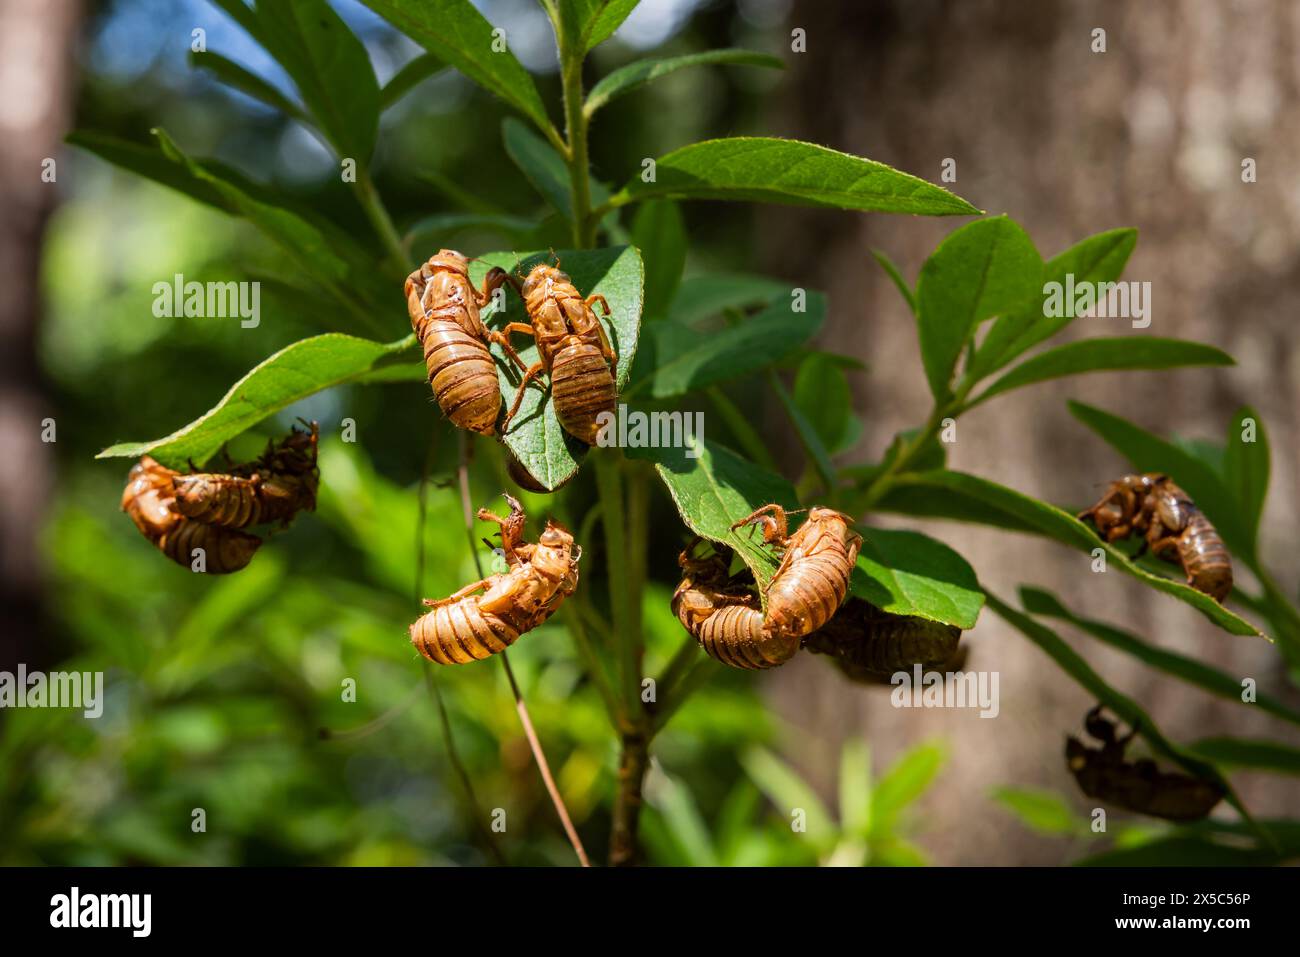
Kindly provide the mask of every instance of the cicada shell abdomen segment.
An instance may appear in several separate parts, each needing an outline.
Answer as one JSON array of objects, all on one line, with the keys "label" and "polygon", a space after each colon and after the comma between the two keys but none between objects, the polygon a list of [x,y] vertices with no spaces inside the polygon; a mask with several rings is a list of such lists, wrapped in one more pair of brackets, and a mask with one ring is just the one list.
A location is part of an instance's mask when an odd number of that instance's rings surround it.
[{"label": "cicada shell abdomen segment", "polygon": [[1233,574],[1227,549],[1217,531],[1205,516],[1197,510],[1178,539],[1178,555],[1187,577],[1188,584],[1222,603],[1231,593],[1233,586]]},{"label": "cicada shell abdomen segment", "polygon": [[756,608],[737,604],[721,607],[697,626],[696,636],[705,652],[715,659],[729,666],[751,670],[772,668],[788,661],[799,649],[799,640],[765,632],[762,612]]},{"label": "cicada shell abdomen segment", "polygon": [[180,565],[194,569],[197,557],[195,549],[202,549],[202,570],[209,574],[225,574],[238,571],[247,566],[262,543],[262,538],[231,528],[205,524],[191,519],[182,519],[173,531],[162,539],[160,547],[167,556]]},{"label": "cicada shell abdomen segment", "polygon": [[260,523],[262,511],[258,493],[261,479],[257,474],[250,478],[218,473],[194,473],[187,475],[177,475],[173,480],[176,496],[176,508],[181,515],[201,523],[225,526],[231,528],[241,528]]},{"label": "cicada shell abdomen segment", "polygon": [[595,445],[600,428],[598,417],[603,413],[615,414],[617,391],[614,377],[607,362],[597,346],[584,342],[575,342],[561,349],[555,356],[551,368],[551,380],[554,406],[557,418],[564,429],[588,445]]},{"label": "cicada shell abdomen segment", "polygon": [[496,369],[487,346],[466,333],[458,323],[434,318],[427,323],[423,344],[428,377],[436,400],[453,425],[484,435],[493,435],[501,405],[501,399]]},{"label": "cicada shell abdomen segment", "polygon": [[471,595],[460,599],[434,607],[410,626],[411,641],[419,652],[428,659],[443,665],[462,664],[487,658],[506,649],[518,639],[519,633],[507,620],[479,609],[477,596]]},{"label": "cicada shell abdomen segment", "polygon": [[843,607],[826,625],[804,639],[803,646],[812,652],[832,656],[851,678],[888,676],[900,671],[910,671],[919,664],[923,671],[950,666],[957,659],[961,630],[954,626],[918,617],[887,614],[859,598],[850,598]]}]

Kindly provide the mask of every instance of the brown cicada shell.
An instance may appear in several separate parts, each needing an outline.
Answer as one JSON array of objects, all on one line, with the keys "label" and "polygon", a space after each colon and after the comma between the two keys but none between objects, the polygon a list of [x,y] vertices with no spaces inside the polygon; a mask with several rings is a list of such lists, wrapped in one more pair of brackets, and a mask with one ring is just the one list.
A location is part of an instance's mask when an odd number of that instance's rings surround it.
[{"label": "brown cicada shell", "polygon": [[544,372],[549,378],[556,415],[563,429],[589,445],[595,445],[599,428],[597,417],[603,412],[614,413],[617,399],[616,376],[618,358],[593,308],[598,302],[607,317],[610,311],[604,296],[594,295],[584,298],[564,272],[545,264],[539,264],[530,271],[520,290],[529,319],[529,323],[510,323],[505,328],[505,333],[520,332],[534,337],[539,351],[539,361],[525,371],[512,405],[502,425],[503,433],[520,408],[526,387],[533,378]]},{"label": "brown cicada shell", "polygon": [[486,328],[479,311],[488,303],[494,291],[508,279],[505,271],[494,267],[485,278],[482,290],[475,290],[469,278],[469,264],[464,254],[444,248],[407,277],[405,290],[412,326],[424,352],[430,386],[441,409],[456,426],[484,435],[494,435],[501,402],[497,371],[487,344],[497,342],[523,370],[524,364],[503,334]]},{"label": "brown cicada shell", "polygon": [[131,469],[122,499],[122,509],[126,511],[142,534],[164,554],[182,566],[192,567],[193,549],[203,548],[206,572],[216,574],[235,572],[247,566],[262,543],[260,538],[233,529],[210,525],[184,517],[177,509],[173,482],[178,473],[146,456]]},{"label": "brown cicada shell", "polygon": [[1084,794],[1134,812],[1173,821],[1188,822],[1205,818],[1226,794],[1218,782],[1181,773],[1159,771],[1154,761],[1143,759],[1133,762],[1125,760],[1125,750],[1136,733],[1135,729],[1118,738],[1116,724],[1102,715],[1100,703],[1088,712],[1084,724],[1089,735],[1101,742],[1101,747],[1093,749],[1071,735],[1067,740],[1065,753],[1068,766]]},{"label": "brown cicada shell", "polygon": [[269,444],[263,456],[251,463],[233,467],[232,473],[196,473],[177,475],[173,478],[177,509],[181,515],[209,525],[237,528],[276,522],[286,525],[299,510],[315,510],[319,478],[317,462],[319,424],[312,422],[306,432],[295,429],[278,446]]},{"label": "brown cicada shell", "polygon": [[860,598],[850,597],[840,610],[821,628],[804,638],[803,647],[813,652],[830,656],[847,676],[856,681],[888,680],[897,671],[911,672],[917,664],[925,673],[931,670],[958,671],[964,661],[964,648],[958,648],[962,631],[954,626],[917,617],[888,614]]},{"label": "brown cicada shell", "polygon": [[755,524],[762,527],[764,542],[775,547],[782,559],[767,588],[765,629],[788,638],[801,638],[826,624],[840,607],[847,595],[850,576],[863,540],[853,529],[851,519],[842,513],[827,508],[813,507],[803,525],[793,534],[788,534],[787,513],[780,505],[768,504],[733,525],[733,529]]},{"label": "brown cicada shell", "polygon": [[693,552],[701,541],[697,536],[678,557],[683,577],[672,598],[671,609],[687,631],[699,641],[705,652],[718,661],[733,667],[753,670],[771,668],[788,661],[799,649],[799,639],[770,632],[765,629],[758,595],[729,578],[730,551],[719,548],[704,558],[694,557]]},{"label": "brown cicada shell", "polygon": [[1105,540],[1112,542],[1136,533],[1146,537],[1138,555],[1148,548],[1159,558],[1181,565],[1189,585],[1222,603],[1231,592],[1233,583],[1231,562],[1225,545],[1214,527],[1186,493],[1163,474],[1148,473],[1141,475],[1128,475],[1112,483],[1106,494],[1096,505],[1079,514],[1080,520],[1091,521]]},{"label": "brown cicada shell", "polygon": [[461,589],[446,598],[423,602],[432,609],[409,626],[411,641],[423,656],[439,664],[461,664],[483,659],[509,648],[520,636],[542,624],[577,587],[581,549],[567,530],[550,521],[536,544],[523,541],[525,515],[518,501],[506,494],[512,512],[505,519],[481,508],[478,518],[500,524],[503,549],[510,570],[503,574],[495,574]]}]

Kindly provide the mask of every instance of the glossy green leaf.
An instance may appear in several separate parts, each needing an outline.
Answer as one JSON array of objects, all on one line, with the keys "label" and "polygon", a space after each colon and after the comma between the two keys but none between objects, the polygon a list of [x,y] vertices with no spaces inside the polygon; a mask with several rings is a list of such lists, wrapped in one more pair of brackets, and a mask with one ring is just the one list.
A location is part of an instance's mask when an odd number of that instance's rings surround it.
[{"label": "glossy green leaf", "polygon": [[431,53],[522,112],[541,129],[550,125],[545,106],[530,74],[508,49],[494,50],[494,44],[499,48],[506,35],[497,32],[469,0],[362,0],[365,4]]},{"label": "glossy green leaf", "polygon": [[223,83],[279,111],[287,116],[305,123],[311,123],[310,119],[300,106],[271,84],[240,65],[217,53],[206,51],[193,51],[190,55],[190,62],[195,68],[209,71]]},{"label": "glossy green leaf", "polygon": [[1188,746],[1190,751],[1207,761],[1235,768],[1273,772],[1291,775],[1300,775],[1300,749],[1268,740],[1256,740],[1226,737],[1216,737],[1199,740]]},{"label": "glossy green leaf", "polygon": [[683,280],[672,303],[669,315],[675,322],[689,326],[709,317],[734,309],[741,309],[770,304],[778,298],[791,296],[793,286],[761,276],[745,274],[711,273]]},{"label": "glossy green leaf", "polygon": [[796,811],[804,811],[806,827],[806,837],[820,847],[825,847],[834,842],[837,828],[833,817],[812,788],[795,771],[766,749],[755,747],[744,751],[740,758],[742,767],[773,804],[778,814],[788,822]]},{"label": "glossy green leaf", "polygon": [[567,38],[579,52],[586,52],[612,35],[638,4],[639,0],[556,0]]},{"label": "glossy green leaf", "polygon": [[[1240,680],[1197,660],[1150,644],[1132,634],[1101,622],[1078,616],[1064,605],[1057,596],[1045,590],[1023,585],[1020,590],[1022,606],[1031,614],[1055,617],[1067,621],[1088,634],[1156,668],[1219,697],[1242,703],[1242,684]],[[1300,724],[1300,714],[1271,696],[1259,694],[1256,701],[1250,705],[1294,724]]]},{"label": "glossy green leaf", "polygon": [[588,116],[618,97],[622,96],[655,79],[684,68],[699,65],[745,65],[784,69],[784,63],[776,56],[740,49],[718,49],[698,53],[666,58],[652,58],[636,61],[614,71],[603,78],[590,90],[584,108]]},{"label": "glossy green leaf", "polygon": [[933,396],[946,399],[957,359],[980,323],[994,316],[1011,312],[1040,290],[1042,262],[1030,238],[1018,224],[1003,215],[970,223],[949,235],[923,265],[917,285],[918,328],[923,362]]},{"label": "glossy green leaf", "polygon": [[842,830],[846,835],[865,840],[870,836],[872,815],[872,785],[869,747],[863,738],[854,736],[848,738],[843,745],[839,773],[839,816]]},{"label": "glossy green leaf", "polygon": [[1073,320],[1068,316],[1052,317],[1044,315],[1048,283],[1065,283],[1067,275],[1072,275],[1075,284],[1113,282],[1118,280],[1136,243],[1137,231],[1133,229],[1116,229],[1091,236],[1047,261],[1043,270],[1042,285],[1032,301],[998,319],[978,347],[971,371],[972,378],[979,379],[1005,365],[1035,345],[1055,335]]},{"label": "glossy green leaf", "polygon": [[834,488],[836,481],[836,471],[825,445],[812,422],[797,404],[777,375],[770,368],[767,372],[767,381],[791,420],[809,462],[820,478],[824,488],[829,489]]},{"label": "glossy green leaf", "polygon": [[374,149],[377,134],[380,96],[379,87],[365,47],[326,0],[296,0],[292,3],[260,2],[254,11],[261,28],[255,36],[291,76],[307,109],[340,157],[354,159],[364,166]]},{"label": "glossy green leaf", "polygon": [[705,439],[690,448],[643,448],[626,450],[629,456],[653,461],[685,524],[693,532],[711,541],[724,544],[736,551],[753,573],[758,584],[764,588],[778,565],[770,550],[763,546],[761,536],[749,535],[747,529],[732,531],[730,527],[764,504],[775,503],[792,510],[799,507],[793,487],[781,477],[756,466],[725,447]]},{"label": "glossy green leaf", "polygon": [[903,811],[917,800],[931,785],[947,759],[946,748],[940,742],[928,742],[916,746],[903,754],[882,776],[873,791],[872,814],[873,835],[882,837],[891,833],[895,828]]},{"label": "glossy green leaf", "polygon": [[1109,568],[1117,568],[1156,589],[1180,599],[1200,611],[1213,622],[1232,634],[1247,636],[1261,636],[1258,629],[1211,598],[1179,581],[1154,574],[1132,562],[1121,550],[1099,539],[1094,530],[1067,512],[1011,489],[972,475],[948,470],[904,474],[895,479],[896,488],[919,487],[942,492],[949,492],[983,504],[997,513],[1003,513],[1033,529],[1037,533],[1088,553],[1099,547],[1106,553]]},{"label": "glossy green leaf", "polygon": [[1021,823],[1038,833],[1055,836],[1060,835],[1075,835],[1088,832],[1088,824],[1080,818],[1060,794],[1049,791],[1000,787],[993,790],[993,798],[1010,810]]},{"label": "glossy green leaf", "polygon": [[646,182],[639,173],[612,199],[614,206],[654,197],[748,201],[922,215],[975,215],[979,212],[967,202],[934,184],[879,163],[803,142],[768,137],[742,137],[704,141],[683,147],[656,160],[654,181]]},{"label": "glossy green leaf", "polygon": [[946,545],[919,532],[893,529],[858,527],[864,541],[850,585],[851,593],[890,613],[924,618],[954,625],[966,631],[974,627],[984,600],[975,572],[961,556]]},{"label": "glossy green leaf", "polygon": [[440,248],[445,247],[452,236],[465,231],[479,231],[499,234],[516,244],[521,244],[537,227],[537,223],[530,219],[502,214],[466,212],[436,214],[422,218],[411,226],[404,241],[415,254],[416,258],[427,258]]},{"label": "glossy green leaf", "polygon": [[793,394],[794,402],[813,428],[828,452],[836,453],[852,445],[860,432],[861,425],[853,411],[853,396],[843,367],[825,353],[810,353],[801,361],[795,380]]},{"label": "glossy green leaf", "polygon": [[919,311],[915,293],[911,286],[903,276],[898,267],[886,253],[880,250],[872,250],[872,256],[891,280],[907,304],[911,312],[915,315]]},{"label": "glossy green leaf", "polygon": [[[607,318],[598,306],[595,311],[618,357],[616,383],[621,392],[626,385],[638,346],[643,292],[643,265],[636,249],[628,246],[588,250],[555,250],[562,268],[583,296],[604,295],[612,312]],[[545,375],[528,387],[518,413],[502,440],[521,464],[544,488],[555,489],[575,473],[589,447],[563,430],[555,413]],[[471,278],[477,286],[489,268],[496,265],[522,278],[538,263],[556,262],[550,251],[518,254],[504,252],[485,254],[471,264]],[[519,297],[510,291],[503,312],[490,305],[483,311],[483,320],[495,329],[511,322],[526,322],[526,315]],[[494,346],[505,409],[512,405],[521,375],[499,346]],[[535,343],[516,337],[515,346],[526,365],[539,361]]]},{"label": "glossy green leaf", "polygon": [[679,207],[671,201],[659,200],[641,204],[633,219],[631,230],[631,242],[640,250],[646,270],[645,313],[647,320],[663,317],[670,307],[679,287],[686,259],[687,245],[685,226]]},{"label": "glossy green leaf", "polygon": [[649,328],[655,342],[657,365],[650,381],[652,394],[657,398],[676,396],[720,382],[742,377],[767,366],[812,338],[818,331],[825,317],[825,298],[820,293],[808,292],[803,311],[794,311],[792,297],[775,300],[758,314],[706,336],[673,322],[659,322]]},{"label": "glossy green leaf", "polygon": [[447,66],[442,60],[430,53],[424,53],[407,62],[381,89],[379,102],[381,111],[391,107],[415,87]]},{"label": "glossy green leaf", "polygon": [[1207,464],[1175,445],[1120,417],[1076,401],[1067,403],[1072,414],[1123,455],[1137,472],[1159,472],[1167,474],[1188,493],[1215,526],[1229,548],[1238,556],[1253,557],[1255,550],[1255,536],[1239,513],[1235,496],[1229,490],[1220,476]]},{"label": "glossy green leaf", "polygon": [[1224,366],[1236,364],[1231,356],[1212,346],[1181,340],[1133,336],[1127,337],[1086,339],[1068,343],[1045,351],[1028,359],[1001,377],[967,404],[967,410],[1000,393],[1051,379],[1094,372],[1144,369],[1157,370],[1191,366]]},{"label": "glossy green leaf", "polygon": [[334,333],[303,339],[270,356],[239,380],[214,407],[196,420],[169,435],[152,441],[119,443],[100,452],[97,458],[122,457],[137,458],[148,453],[165,465],[181,468],[189,459],[201,465],[226,442],[281,409],[325,389],[361,379],[390,364],[408,364],[415,345],[414,336],[386,344]]},{"label": "glossy green leaf", "polygon": [[502,135],[506,153],[542,197],[558,212],[568,220],[572,219],[572,202],[568,170],[563,159],[552,146],[519,121],[508,116],[502,123]]},{"label": "glossy green leaf", "polygon": [[1270,450],[1262,419],[1253,409],[1246,407],[1236,413],[1229,425],[1223,460],[1223,477],[1229,491],[1233,494],[1242,513],[1242,521],[1252,543],[1256,541],[1268,490],[1270,475]]}]

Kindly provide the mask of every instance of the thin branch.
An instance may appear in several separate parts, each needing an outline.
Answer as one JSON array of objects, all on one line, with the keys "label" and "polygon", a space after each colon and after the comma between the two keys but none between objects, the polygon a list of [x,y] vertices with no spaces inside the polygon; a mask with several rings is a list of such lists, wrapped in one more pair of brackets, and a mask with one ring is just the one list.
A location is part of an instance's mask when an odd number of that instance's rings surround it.
[{"label": "thin branch", "polygon": [[[434,701],[438,712],[442,734],[450,762],[461,784],[475,827],[493,859],[502,866],[507,863],[492,831],[488,828],[471,779],[457,749],[445,703],[433,674],[431,662],[422,658],[424,681],[427,689]],[[429,478],[436,451],[436,431],[431,439],[422,473],[417,497],[418,507],[418,519],[416,525],[416,555],[415,602],[419,602],[422,596],[425,561],[424,534]]]},{"label": "thin branch", "polygon": [[[500,655],[515,702],[518,715],[539,772],[571,845],[582,867],[590,867],[590,861],[554,780],[543,749],[534,729],[525,701],[510,664],[507,652],[503,650]],[[472,523],[472,510],[468,474],[469,442],[465,433],[461,430],[458,434],[459,446],[458,481],[466,532],[478,575],[484,577]]]}]

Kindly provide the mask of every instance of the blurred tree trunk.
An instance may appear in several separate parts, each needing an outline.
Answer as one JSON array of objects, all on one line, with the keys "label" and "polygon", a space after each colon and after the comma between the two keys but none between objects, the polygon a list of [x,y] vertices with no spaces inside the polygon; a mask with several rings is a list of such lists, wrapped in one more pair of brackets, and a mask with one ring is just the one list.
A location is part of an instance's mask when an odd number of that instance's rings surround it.
[{"label": "blurred tree trunk", "polygon": [[[1149,429],[1222,442],[1230,415],[1245,402],[1259,409],[1272,440],[1273,475],[1261,539],[1266,560],[1295,594],[1300,349],[1295,314],[1300,292],[1300,202],[1294,158],[1300,153],[1300,71],[1300,6],[1285,0],[1191,0],[1176,4],[883,0],[847,5],[796,1],[786,27],[807,30],[807,53],[792,56],[791,94],[775,118],[780,133],[870,157],[938,182],[945,157],[957,161],[956,192],[992,214],[1006,212],[1024,224],[1046,258],[1093,232],[1132,224],[1141,234],[1125,278],[1152,282],[1154,323],[1146,330],[1076,321],[1070,336],[1146,334],[1201,340],[1237,357],[1237,368],[1083,377],[1012,393],[963,418],[949,463],[1062,505],[1087,505],[1126,464],[1067,413],[1070,396],[1131,418]],[[866,734],[879,764],[924,737],[945,736],[954,745],[948,768],[927,800],[922,841],[942,864],[1045,863],[1076,858],[1082,849],[1030,835],[988,798],[994,786],[1044,787],[1063,792],[1076,808],[1090,808],[1065,771],[1061,749],[1092,702],[1039,651],[986,610],[968,641],[971,668],[1000,672],[1001,714],[984,721],[971,712],[911,712],[890,708],[887,691],[853,687],[812,656],[803,656],[774,679],[777,706],[794,725],[824,735]],[[831,310],[822,341],[870,364],[854,386],[868,428],[848,461],[874,460],[897,430],[920,424],[930,407],[911,316],[868,253],[881,247],[914,279],[927,253],[962,221],[778,210],[765,214],[766,263],[774,273],[828,290]],[[1118,575],[1094,576],[1084,556],[1038,540],[947,522],[927,528],[967,556],[988,588],[1014,604],[1022,581],[1054,589],[1073,607],[1277,690],[1284,686],[1278,655],[1263,642],[1227,636],[1189,609]],[[1066,636],[1114,685],[1138,698],[1176,740],[1214,735],[1274,736],[1296,744],[1295,729],[1198,692],[1070,632]],[[1236,775],[1234,781],[1259,817],[1294,806],[1298,787],[1277,777]],[[824,789],[833,789],[835,752],[794,756]],[[1240,162],[1257,160],[1258,182],[1242,183]],[[1107,52],[1092,53],[1093,29],[1106,30]]]},{"label": "blurred tree trunk", "polygon": [[[81,12],[78,0],[0,0],[0,278],[0,452],[0,572],[4,591],[0,632],[0,669],[19,661],[33,663],[49,655],[42,646],[41,611],[42,573],[38,539],[54,475],[53,447],[42,440],[43,420],[53,416],[38,369],[36,345],[40,312],[39,265],[46,220],[56,201],[58,168],[48,165],[57,159],[69,122],[76,77],[72,55]],[[71,423],[56,423],[56,430],[70,427]]]}]

